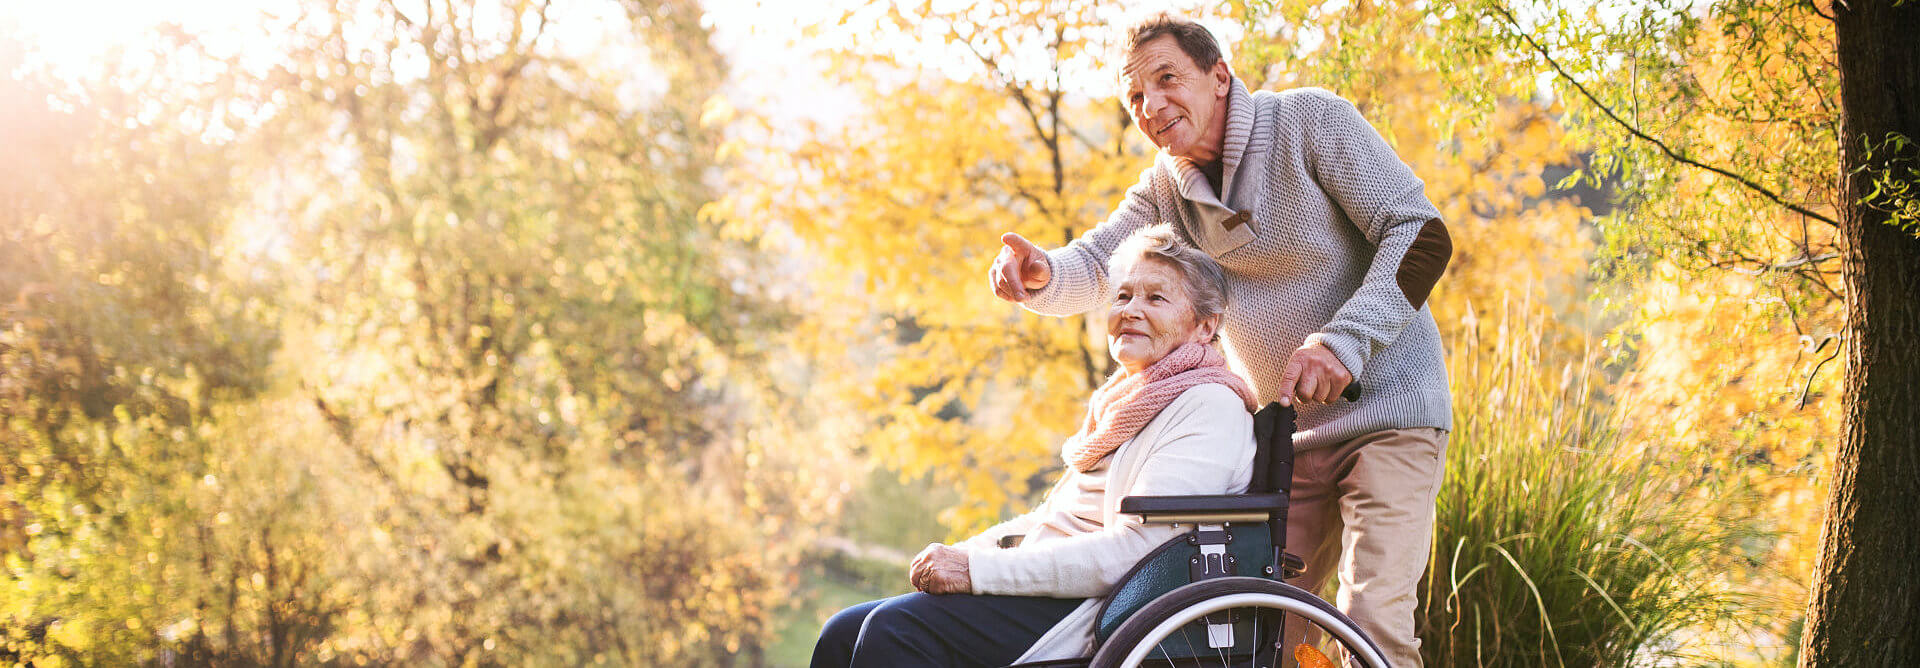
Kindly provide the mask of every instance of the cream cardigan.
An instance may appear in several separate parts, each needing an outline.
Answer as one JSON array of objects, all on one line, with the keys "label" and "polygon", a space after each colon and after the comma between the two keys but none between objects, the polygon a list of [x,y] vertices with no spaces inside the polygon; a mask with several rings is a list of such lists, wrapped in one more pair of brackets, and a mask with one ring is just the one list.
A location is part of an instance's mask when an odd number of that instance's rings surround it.
[{"label": "cream cardigan", "polygon": [[1237,395],[1223,384],[1206,384],[1187,390],[1110,456],[1100,531],[1067,536],[1052,535],[1009,549],[997,549],[1000,536],[1024,533],[1054,512],[1064,512],[1077,492],[1077,472],[1069,468],[1037,509],[991,528],[959,545],[968,551],[972,593],[1088,599],[1040,638],[1021,658],[1021,662],[1086,656],[1092,652],[1093,630],[1102,600],[1139,559],[1180,532],[1174,525],[1144,525],[1138,517],[1118,513],[1121,498],[1140,495],[1208,495],[1238,493],[1248,488],[1255,449],[1252,418]]}]

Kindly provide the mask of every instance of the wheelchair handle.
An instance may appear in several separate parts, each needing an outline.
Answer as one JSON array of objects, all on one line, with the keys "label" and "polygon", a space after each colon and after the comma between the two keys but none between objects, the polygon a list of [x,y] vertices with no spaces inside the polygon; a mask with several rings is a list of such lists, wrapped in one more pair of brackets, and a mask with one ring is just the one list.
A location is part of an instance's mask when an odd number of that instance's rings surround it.
[{"label": "wheelchair handle", "polygon": [[1361,398],[1362,390],[1362,386],[1356,381],[1349,383],[1342,391],[1338,398],[1350,402],[1356,402]]}]

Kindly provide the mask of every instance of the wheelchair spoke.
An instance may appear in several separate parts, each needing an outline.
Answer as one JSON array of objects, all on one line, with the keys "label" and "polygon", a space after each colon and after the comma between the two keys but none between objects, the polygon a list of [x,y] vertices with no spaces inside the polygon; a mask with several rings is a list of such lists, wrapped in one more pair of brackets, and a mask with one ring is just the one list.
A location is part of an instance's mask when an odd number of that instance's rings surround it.
[{"label": "wheelchair spoke", "polygon": [[[1196,667],[1201,668],[1206,668],[1202,659],[1202,655],[1194,649],[1199,646],[1194,644],[1192,640],[1188,638],[1188,651],[1191,652],[1191,657]],[[1204,630],[1203,632],[1202,641],[1205,642]],[[1193,625],[1189,625],[1190,631]],[[1183,632],[1183,638],[1187,635]]]},{"label": "wheelchair spoke", "polygon": [[1280,612],[1274,615],[1277,627],[1273,641],[1273,651],[1274,655],[1271,664],[1275,668],[1280,668],[1283,655],[1283,649],[1286,643],[1286,613]]},{"label": "wheelchair spoke", "polygon": [[[1231,644],[1226,648],[1222,648],[1216,647],[1216,653],[1220,661],[1219,665],[1223,668],[1228,668],[1228,664],[1226,651],[1231,648]],[[1229,625],[1228,629],[1230,634],[1232,629],[1231,624],[1232,617],[1231,610],[1222,612],[1223,617]],[[1211,645],[1213,640],[1212,635],[1212,629],[1209,627],[1208,638],[1209,645]]]},{"label": "wheelchair spoke", "polygon": [[1257,659],[1260,653],[1260,644],[1261,640],[1260,629],[1260,619],[1263,615],[1256,609],[1251,611],[1254,617],[1254,625],[1249,654],[1249,668],[1259,668]]},{"label": "wheelchair spoke", "polygon": [[[1189,639],[1188,648],[1195,666],[1199,668],[1207,668],[1199,649],[1203,645],[1196,645]],[[1195,626],[1200,626],[1200,642],[1204,643],[1208,640],[1204,626],[1205,618],[1202,617],[1201,624],[1189,625],[1189,631]]]},{"label": "wheelchair spoke", "polygon": [[[1181,627],[1181,637],[1189,650],[1192,646],[1192,639],[1190,633],[1190,625]],[[1169,663],[1170,668],[1174,666],[1175,664],[1170,658]]]},{"label": "wheelchair spoke", "polygon": [[[1301,638],[1298,645],[1303,645],[1317,649],[1324,637],[1316,625],[1303,620]],[[1294,650],[1296,662],[1298,662],[1297,649]]]}]

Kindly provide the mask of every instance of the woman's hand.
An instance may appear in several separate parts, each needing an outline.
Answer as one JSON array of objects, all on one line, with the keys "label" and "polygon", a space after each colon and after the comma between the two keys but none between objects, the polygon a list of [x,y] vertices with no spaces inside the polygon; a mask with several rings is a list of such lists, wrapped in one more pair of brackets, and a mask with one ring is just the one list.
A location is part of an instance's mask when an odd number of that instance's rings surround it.
[{"label": "woman's hand", "polygon": [[911,560],[909,567],[908,575],[910,584],[917,590],[925,591],[922,583],[923,573],[932,552],[938,547],[942,547],[941,543],[930,543]]},{"label": "woman's hand", "polygon": [[971,581],[967,551],[941,544],[934,543],[929,545],[914,558],[909,569],[910,579],[917,590],[930,594],[971,594]]}]

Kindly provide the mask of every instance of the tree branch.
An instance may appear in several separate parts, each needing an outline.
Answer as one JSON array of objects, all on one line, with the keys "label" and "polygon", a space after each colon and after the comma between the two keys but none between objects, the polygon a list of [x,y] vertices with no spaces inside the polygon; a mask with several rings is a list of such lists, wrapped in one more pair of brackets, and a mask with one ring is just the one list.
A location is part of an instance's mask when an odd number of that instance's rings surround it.
[{"label": "tree branch", "polygon": [[1837,302],[1843,301],[1843,296],[1826,281],[1832,272],[1826,264],[1841,258],[1830,244],[1817,247],[1810,242],[1801,242],[1790,239],[1785,241],[1798,247],[1798,254],[1790,259],[1777,261],[1756,257],[1736,248],[1708,249],[1709,241],[1680,226],[1661,225],[1667,230],[1676,235],[1681,243],[1698,249],[1692,254],[1698,258],[1698,268],[1732,271],[1754,276],[1770,273],[1782,273],[1796,276],[1807,285],[1818,290]]},{"label": "tree branch", "polygon": [[971,36],[961,36],[956,28],[950,25],[949,30],[951,35],[958,40],[986,66],[990,75],[1001,82],[1003,86],[1026,113],[1031,126],[1039,138],[1048,142],[1055,141],[1047,133],[1038,113],[1023,87],[1018,84],[1011,73],[1004,72],[993,58],[982,52],[971,43]]},{"label": "tree branch", "polygon": [[1593,105],[1632,136],[1655,146],[1665,155],[1672,160],[1717,174],[1732,180],[1750,190],[1792,211],[1837,227],[1838,221],[1787,201],[1778,194],[1748,178],[1723,168],[1703,163],[1677,151],[1661,140],[1648,134],[1623,118],[1602,102],[1552,56],[1549,51],[1521,27],[1517,20],[1504,5],[1494,5],[1496,9],[1521,38],[1562,78],[1566,80]]},{"label": "tree branch", "polygon": [[[1797,408],[1801,410],[1805,407],[1812,383],[1817,375],[1824,366],[1838,356],[1843,350],[1845,345],[1835,347],[1834,352],[1814,366],[1808,375],[1799,398]],[[1835,337],[1829,337],[1821,342],[1820,347],[1824,347],[1829,342],[1833,341]],[[1818,353],[1819,347],[1813,352]]]},{"label": "tree branch", "polygon": [[1836,19],[1836,17],[1820,10],[1818,4],[1813,0],[1806,0],[1805,5],[1811,12],[1827,20],[1832,21]]},{"label": "tree branch", "polygon": [[1103,153],[1105,149],[1097,145],[1091,138],[1087,136],[1076,126],[1070,125],[1066,125],[1064,129],[1067,136],[1072,137],[1088,150],[1097,154]]}]

